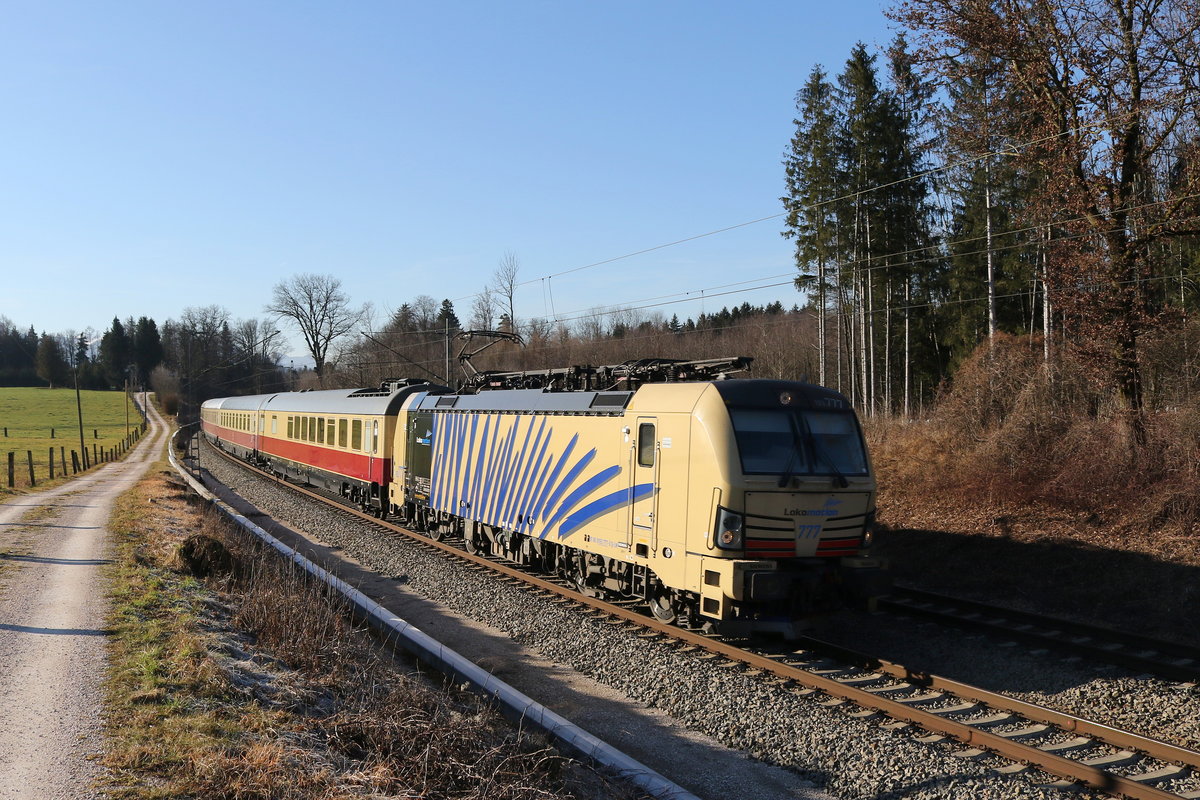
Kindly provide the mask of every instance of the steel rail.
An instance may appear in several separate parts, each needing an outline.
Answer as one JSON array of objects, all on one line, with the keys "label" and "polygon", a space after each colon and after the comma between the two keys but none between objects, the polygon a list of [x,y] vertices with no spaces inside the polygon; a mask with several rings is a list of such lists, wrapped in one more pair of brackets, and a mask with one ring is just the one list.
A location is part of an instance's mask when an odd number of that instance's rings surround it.
[{"label": "steel rail", "polygon": [[1200,648],[1155,639],[1135,634],[999,606],[979,601],[953,597],[907,587],[896,587],[890,597],[878,599],[878,609],[933,619],[949,625],[965,625],[1013,638],[1080,653],[1092,658],[1120,666],[1146,671],[1170,679],[1191,682],[1200,680]]},{"label": "steel rail", "polygon": [[[635,611],[582,594],[509,565],[464,550],[384,520],[277,477],[218,449],[219,453],[232,462],[295,491],[463,561],[469,562],[586,606],[601,613],[640,626],[755,669],[850,702],[858,706],[982,750],[993,752],[1017,763],[1034,766],[1053,776],[1111,794],[1141,800],[1179,800],[1180,796],[1096,766],[1076,761],[907,704],[780,661],[767,655],[755,653],[713,637],[654,620]],[[1056,711],[928,673],[911,671],[903,666],[868,657],[863,660],[878,671],[910,683],[949,693],[962,699],[1093,738],[1098,742],[1141,752],[1164,761],[1180,762],[1200,770],[1200,753]]]}]

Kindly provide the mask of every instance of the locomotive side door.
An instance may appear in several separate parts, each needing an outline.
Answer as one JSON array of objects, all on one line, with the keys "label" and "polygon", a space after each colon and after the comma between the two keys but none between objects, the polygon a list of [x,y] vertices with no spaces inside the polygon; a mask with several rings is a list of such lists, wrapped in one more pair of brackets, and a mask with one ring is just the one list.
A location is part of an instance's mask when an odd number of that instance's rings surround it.
[{"label": "locomotive side door", "polygon": [[658,453],[657,420],[653,417],[637,417],[631,452],[632,465],[630,490],[633,500],[631,504],[632,532],[635,538],[648,537],[651,541],[651,549],[657,547],[655,542],[658,475]]},{"label": "locomotive side door", "polygon": [[408,456],[406,479],[408,497],[420,506],[428,503],[431,487],[432,445],[433,415],[426,411],[416,411],[410,415],[407,434]]}]

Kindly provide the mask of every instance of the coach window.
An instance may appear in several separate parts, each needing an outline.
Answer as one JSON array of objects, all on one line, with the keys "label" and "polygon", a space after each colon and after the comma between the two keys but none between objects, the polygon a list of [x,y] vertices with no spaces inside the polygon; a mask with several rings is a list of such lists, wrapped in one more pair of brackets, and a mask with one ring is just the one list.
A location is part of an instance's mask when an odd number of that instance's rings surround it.
[{"label": "coach window", "polygon": [[271,420],[271,434],[278,434],[278,419],[276,415],[272,415]]},{"label": "coach window", "polygon": [[378,453],[379,447],[379,424],[377,420],[372,422],[372,442],[371,453]]},{"label": "coach window", "polygon": [[294,418],[290,416],[287,419],[287,438],[290,439],[294,438]]},{"label": "coach window", "polygon": [[325,440],[325,418],[316,418],[317,428],[317,444],[324,444]]},{"label": "coach window", "polygon": [[362,420],[358,419],[352,420],[352,449],[357,450],[362,450],[363,428]]},{"label": "coach window", "polygon": [[338,419],[338,447],[347,448],[348,428],[348,421],[345,419]]},{"label": "coach window", "polygon": [[332,419],[327,420],[328,428],[327,440],[330,447],[334,444],[336,436],[336,420]]},{"label": "coach window", "polygon": [[317,424],[318,420],[314,417],[308,417],[308,441],[315,443],[317,440]]},{"label": "coach window", "polygon": [[640,424],[638,431],[638,465],[644,467],[652,467],[654,464],[655,448],[655,428],[654,424]]}]

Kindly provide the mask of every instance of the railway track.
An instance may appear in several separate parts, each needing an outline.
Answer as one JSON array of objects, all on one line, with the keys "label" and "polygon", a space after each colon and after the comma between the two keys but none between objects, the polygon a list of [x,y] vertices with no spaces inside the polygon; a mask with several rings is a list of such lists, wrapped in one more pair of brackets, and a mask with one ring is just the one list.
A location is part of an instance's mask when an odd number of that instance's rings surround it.
[{"label": "railway track", "polygon": [[878,610],[890,613],[932,620],[945,625],[973,630],[1075,654],[1091,659],[1172,680],[1194,682],[1200,681],[1200,649],[1097,626],[1019,611],[981,602],[952,597],[906,587],[897,587],[891,596],[878,600]]},{"label": "railway track", "polygon": [[342,505],[326,495],[279,480],[232,457],[221,454],[241,466],[304,495],[334,506],[341,512],[469,564],[473,569],[490,570],[535,592],[587,607],[590,613],[642,632],[638,635],[669,638],[678,647],[773,682],[828,707],[844,707],[848,715],[859,718],[887,717],[881,724],[891,729],[918,728],[921,743],[957,742],[956,756],[973,759],[996,755],[1007,761],[995,771],[1013,775],[1023,774],[1035,784],[1068,787],[1080,784],[1115,796],[1151,799],[1200,798],[1200,753],[928,673],[915,672],[901,665],[850,652],[818,640],[806,640],[783,649],[758,649],[659,622],[635,603],[611,603],[583,595],[561,582],[533,575],[511,564],[463,550],[454,540],[439,541]]}]

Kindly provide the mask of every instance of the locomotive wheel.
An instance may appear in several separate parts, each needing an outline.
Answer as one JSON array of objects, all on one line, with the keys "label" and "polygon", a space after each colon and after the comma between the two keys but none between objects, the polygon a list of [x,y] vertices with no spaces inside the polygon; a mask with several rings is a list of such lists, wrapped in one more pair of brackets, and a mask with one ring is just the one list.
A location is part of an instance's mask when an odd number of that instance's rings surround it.
[{"label": "locomotive wheel", "polygon": [[674,623],[677,619],[677,615],[674,609],[671,597],[669,592],[659,592],[650,598],[649,603],[649,607],[653,617],[657,620],[663,623],[668,624]]}]

